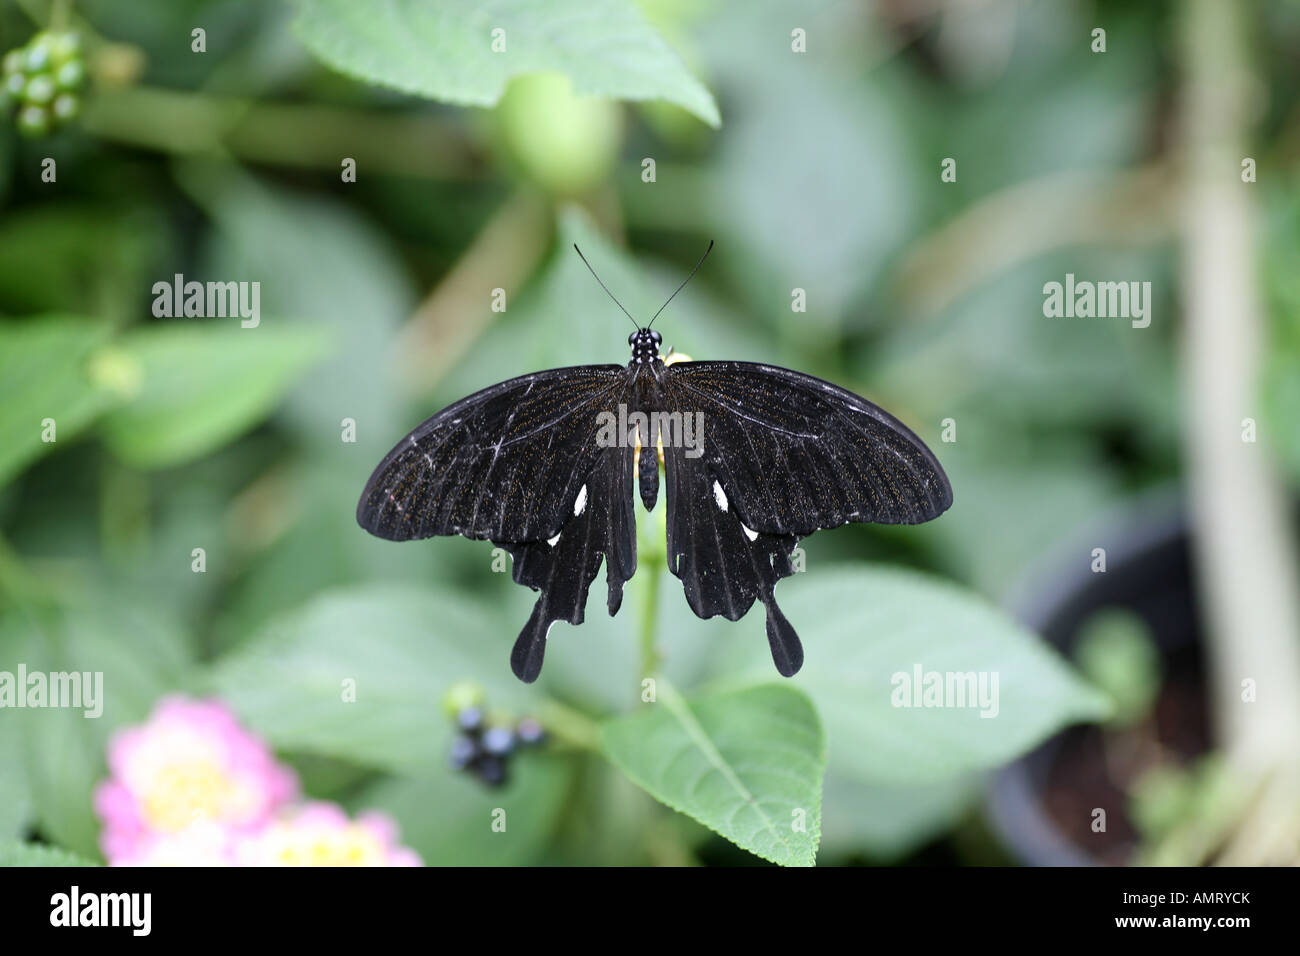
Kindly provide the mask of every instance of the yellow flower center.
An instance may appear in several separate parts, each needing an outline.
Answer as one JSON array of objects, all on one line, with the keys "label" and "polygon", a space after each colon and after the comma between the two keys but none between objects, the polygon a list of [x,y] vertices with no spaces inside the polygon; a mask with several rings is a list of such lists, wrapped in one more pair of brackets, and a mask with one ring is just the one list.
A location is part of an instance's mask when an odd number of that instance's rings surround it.
[{"label": "yellow flower center", "polygon": [[202,760],[189,763],[168,765],[159,772],[144,800],[144,814],[153,828],[167,832],[182,830],[201,818],[220,820],[231,805],[235,796],[233,782],[211,761]]},{"label": "yellow flower center", "polygon": [[341,829],[317,830],[297,833],[290,831],[283,835],[284,841],[275,852],[276,861],[283,866],[361,866],[382,864],[385,856],[381,843],[370,833],[360,826],[350,825]]}]

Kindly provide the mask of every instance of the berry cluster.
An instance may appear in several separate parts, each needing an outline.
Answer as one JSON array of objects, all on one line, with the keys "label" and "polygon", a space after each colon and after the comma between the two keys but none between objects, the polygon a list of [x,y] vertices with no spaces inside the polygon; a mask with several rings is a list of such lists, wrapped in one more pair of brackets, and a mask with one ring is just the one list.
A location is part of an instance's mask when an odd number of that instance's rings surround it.
[{"label": "berry cluster", "polygon": [[16,122],[20,132],[31,137],[43,136],[74,118],[79,113],[81,102],[78,93],[85,84],[86,72],[79,35],[72,33],[41,32],[34,36],[26,46],[9,51],[3,58],[3,84],[0,88],[0,114],[9,114],[16,110]]},{"label": "berry cluster", "polygon": [[545,733],[540,723],[532,718],[523,718],[516,722],[496,714],[488,715],[483,708],[483,691],[478,685],[463,683],[453,687],[446,696],[445,707],[455,722],[458,732],[453,741],[449,759],[450,767],[476,775],[486,785],[493,787],[505,785],[508,775],[508,758],[521,746],[534,746],[544,741]]}]

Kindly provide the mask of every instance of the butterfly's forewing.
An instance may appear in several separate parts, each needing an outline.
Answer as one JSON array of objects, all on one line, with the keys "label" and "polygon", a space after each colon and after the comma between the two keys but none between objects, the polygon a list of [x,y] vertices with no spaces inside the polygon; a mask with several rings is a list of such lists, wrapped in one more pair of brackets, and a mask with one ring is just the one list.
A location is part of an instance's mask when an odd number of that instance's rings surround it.
[{"label": "butterfly's forewing", "polygon": [[397,443],[372,474],[358,504],[357,519],[362,528],[384,539],[403,540],[453,534],[502,542],[546,541],[561,529],[588,471],[593,467],[598,414],[618,402],[628,383],[624,366],[606,365],[555,369],[516,378],[481,390],[434,415]]},{"label": "butterfly's forewing", "polygon": [[597,447],[598,416],[625,398],[631,377],[626,367],[613,365],[564,368],[529,375],[492,386],[446,408],[420,425],[393,448],[372,475],[358,503],[357,520],[366,531],[394,541],[454,534],[491,541],[512,553],[514,580],[541,592],[531,616],[517,639],[510,661],[517,676],[531,683],[540,673],[548,630],[556,619],[581,624],[590,584],[606,557],[610,614],[620,607],[623,585],[636,570],[632,485],[632,447]]},{"label": "butterfly's forewing", "polygon": [[707,361],[675,364],[666,368],[662,394],[672,410],[703,412],[705,460],[743,523],[754,531],[802,536],[850,522],[914,524],[932,519],[950,507],[953,492],[940,464],[918,437],[889,414],[860,396],[820,379],[779,367],[743,362]]}]

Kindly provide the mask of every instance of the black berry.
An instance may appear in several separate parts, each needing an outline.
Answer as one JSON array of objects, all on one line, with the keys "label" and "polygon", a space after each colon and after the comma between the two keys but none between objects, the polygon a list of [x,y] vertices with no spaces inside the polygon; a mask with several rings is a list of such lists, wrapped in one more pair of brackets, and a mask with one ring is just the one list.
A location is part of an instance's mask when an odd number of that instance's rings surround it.
[{"label": "black berry", "polygon": [[533,718],[523,718],[518,722],[515,733],[521,743],[529,746],[541,743],[545,737],[545,732],[540,722]]},{"label": "black berry", "polygon": [[507,727],[495,726],[487,729],[482,738],[482,745],[484,750],[489,753],[503,756],[509,754],[514,748],[515,738],[511,729]]},{"label": "black berry", "polygon": [[477,707],[467,707],[456,713],[456,720],[459,727],[466,732],[474,732],[480,730],[483,724],[484,716],[482,710]]},{"label": "black berry", "polygon": [[477,743],[472,738],[463,735],[457,737],[453,742],[449,758],[449,763],[453,769],[461,770],[466,768],[480,753]]}]

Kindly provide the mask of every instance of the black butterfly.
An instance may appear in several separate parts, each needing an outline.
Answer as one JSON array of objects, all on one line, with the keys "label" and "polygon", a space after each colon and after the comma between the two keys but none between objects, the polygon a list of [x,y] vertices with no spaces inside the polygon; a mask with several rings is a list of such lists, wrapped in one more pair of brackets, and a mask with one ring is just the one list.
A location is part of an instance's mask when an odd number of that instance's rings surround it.
[{"label": "black butterfly", "polygon": [[511,652],[511,669],[525,683],[540,676],[548,631],[557,619],[581,624],[590,585],[605,559],[609,614],[619,610],[624,583],[635,573],[634,442],[640,438],[639,491],[646,510],[653,509],[658,493],[657,445],[662,437],[667,487],[667,549],[669,570],[682,581],[688,603],[697,616],[740,619],[758,599],[766,607],[766,628],[774,664],[783,677],[795,674],[803,663],[802,643],[774,600],[775,583],[794,572],[789,559],[800,537],[851,522],[914,524],[931,520],[951,506],[952,489],[937,459],[915,434],[879,407],[845,389],[801,373],[769,365],[729,361],[665,363],[659,353],[662,336],[647,325],[628,337],[633,356],[627,365],[578,366],[534,373],[491,386],[437,412],[398,443],[373,472],[358,503],[357,520],[371,534],[394,541],[457,534],[502,546],[512,555],[514,580],[541,593]]}]

